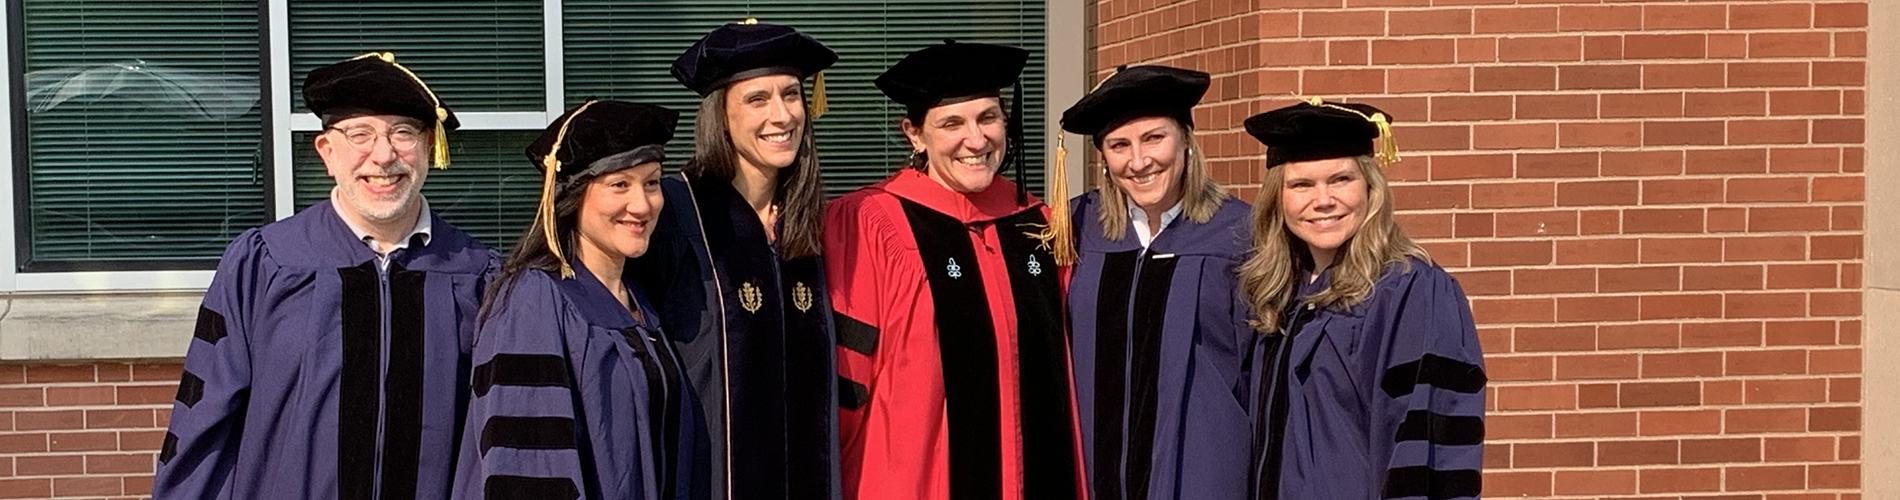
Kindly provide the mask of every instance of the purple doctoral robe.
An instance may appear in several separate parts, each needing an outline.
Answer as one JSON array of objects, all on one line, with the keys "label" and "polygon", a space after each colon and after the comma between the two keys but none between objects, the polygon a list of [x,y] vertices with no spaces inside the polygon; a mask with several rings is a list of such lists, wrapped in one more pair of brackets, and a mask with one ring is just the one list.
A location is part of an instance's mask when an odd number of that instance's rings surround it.
[{"label": "purple doctoral robe", "polygon": [[155,477],[154,498],[306,499],[443,498],[448,494],[466,399],[468,355],[481,294],[499,265],[496,253],[435,215],[427,244],[413,238],[410,248],[393,251],[386,268],[335,212],[327,200],[284,220],[246,231],[227,248],[203,300]]},{"label": "purple doctoral robe", "polygon": [[629,294],[641,312],[637,319],[584,266],[574,262],[575,277],[561,280],[541,270],[528,270],[503,286],[479,327],[473,358],[472,399],[464,432],[453,499],[595,499],[634,500],[687,498],[693,451],[689,440],[697,423],[686,410],[694,401],[676,353],[660,331],[658,317],[638,286],[628,282]]},{"label": "purple doctoral robe", "polygon": [[1072,326],[1075,375],[1093,500],[1197,499],[1236,500],[1246,497],[1251,427],[1246,406],[1251,385],[1244,361],[1256,335],[1247,325],[1247,308],[1239,297],[1235,269],[1249,248],[1249,205],[1229,197],[1206,224],[1179,216],[1143,249],[1130,226],[1119,241],[1105,239],[1099,220],[1101,202],[1098,190],[1073,201],[1079,257],[1069,294],[1069,319]]},{"label": "purple doctoral robe", "polygon": [[1301,289],[1288,314],[1288,334],[1262,336],[1256,346],[1256,357],[1263,365],[1257,399],[1255,458],[1257,480],[1254,498],[1275,500],[1474,499],[1480,496],[1486,383],[1479,343],[1466,297],[1455,280],[1436,264],[1411,258],[1408,266],[1390,265],[1366,301],[1345,310],[1307,306],[1304,298],[1324,289],[1332,277],[1329,270]]}]

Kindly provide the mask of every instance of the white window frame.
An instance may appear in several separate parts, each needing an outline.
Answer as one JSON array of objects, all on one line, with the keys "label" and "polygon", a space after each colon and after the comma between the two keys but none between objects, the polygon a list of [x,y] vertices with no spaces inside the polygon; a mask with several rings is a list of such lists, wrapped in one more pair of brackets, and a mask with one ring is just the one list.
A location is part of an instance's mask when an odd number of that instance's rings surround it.
[{"label": "white window frame", "polygon": [[[52,272],[24,273],[18,271],[16,212],[13,203],[0,203],[0,233],[9,236],[0,248],[0,294],[29,293],[144,292],[202,291],[211,281],[213,270],[165,271]],[[310,113],[292,113],[290,92],[300,75],[289,74],[289,0],[267,0],[265,26],[270,48],[266,61],[271,85],[266,94],[273,128],[270,136],[273,173],[271,205],[278,220],[294,214],[293,148],[301,146],[291,142],[294,132],[320,131],[320,120]],[[538,112],[458,112],[464,130],[538,130],[565,111],[564,62],[562,0],[544,0],[545,111]],[[1049,0],[1045,19],[1050,63],[1049,92],[1044,116],[1052,116],[1058,103],[1069,103],[1082,94],[1079,84],[1088,68],[1080,67],[1087,53],[1080,36],[1087,28],[1081,0]],[[0,176],[0,192],[15,200],[18,164]],[[13,111],[11,78],[0,78],[0,111]],[[1080,155],[1070,159],[1071,186],[1080,186]],[[13,139],[0,141],[0,158],[13,158]],[[13,138],[12,120],[0,120],[0,137]],[[0,36],[0,54],[12,53],[11,36]],[[0,56],[0,75],[10,75],[12,70],[10,58]],[[10,12],[0,8],[0,26],[11,26]],[[1042,134],[1045,149],[1054,150],[1053,133]],[[1047,130],[1058,130],[1050,119]]]}]

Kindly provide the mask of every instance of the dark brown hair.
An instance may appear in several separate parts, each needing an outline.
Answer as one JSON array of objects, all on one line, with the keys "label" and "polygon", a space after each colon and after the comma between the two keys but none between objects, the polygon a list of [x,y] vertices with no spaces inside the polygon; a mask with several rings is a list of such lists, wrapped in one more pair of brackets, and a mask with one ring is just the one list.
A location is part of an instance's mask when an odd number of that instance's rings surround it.
[{"label": "dark brown hair", "polygon": [[[781,259],[786,261],[821,255],[824,192],[810,114],[808,110],[801,127],[799,153],[790,166],[780,169],[773,195],[780,207],[777,233]],[[729,86],[709,92],[702,100],[695,121],[693,158],[681,169],[686,175],[698,178],[705,177],[730,182],[737,173],[737,151],[731,140],[726,121],[725,102]]]}]

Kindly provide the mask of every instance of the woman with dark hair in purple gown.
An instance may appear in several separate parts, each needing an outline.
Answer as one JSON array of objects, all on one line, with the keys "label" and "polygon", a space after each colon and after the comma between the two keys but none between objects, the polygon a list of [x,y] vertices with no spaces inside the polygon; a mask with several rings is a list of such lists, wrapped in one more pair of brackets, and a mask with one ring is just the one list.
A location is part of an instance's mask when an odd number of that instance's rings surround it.
[{"label": "woman with dark hair in purple gown", "polygon": [[535,221],[516,244],[484,306],[473,353],[472,395],[458,464],[453,498],[674,499],[686,496],[681,479],[691,474],[690,448],[678,439],[695,425],[687,416],[693,397],[683,379],[679,358],[660,332],[658,318],[641,288],[626,274],[625,260],[645,253],[664,202],[659,185],[665,143],[671,138],[678,114],[662,107],[614,101],[588,101],[555,121],[527,150],[529,159],[544,172],[542,198]]}]

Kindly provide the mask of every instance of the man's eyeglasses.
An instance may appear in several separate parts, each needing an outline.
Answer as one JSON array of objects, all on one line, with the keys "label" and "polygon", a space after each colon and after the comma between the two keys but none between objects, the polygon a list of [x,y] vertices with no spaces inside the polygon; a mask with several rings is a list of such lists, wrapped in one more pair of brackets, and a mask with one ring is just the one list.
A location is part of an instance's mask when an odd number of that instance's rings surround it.
[{"label": "man's eyeglasses", "polygon": [[370,127],[358,127],[346,128],[331,127],[325,130],[337,131],[341,133],[351,145],[361,152],[368,152],[373,150],[377,137],[386,137],[393,150],[401,152],[410,152],[415,150],[421,141],[421,131],[414,127],[400,125],[391,128],[387,132],[381,133]]}]

